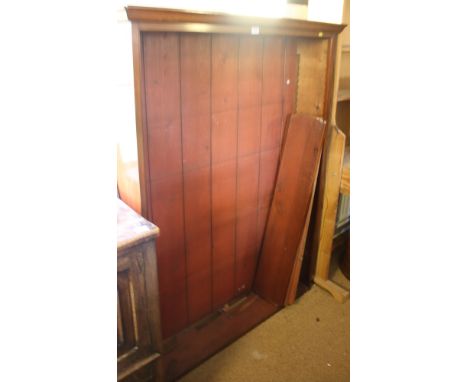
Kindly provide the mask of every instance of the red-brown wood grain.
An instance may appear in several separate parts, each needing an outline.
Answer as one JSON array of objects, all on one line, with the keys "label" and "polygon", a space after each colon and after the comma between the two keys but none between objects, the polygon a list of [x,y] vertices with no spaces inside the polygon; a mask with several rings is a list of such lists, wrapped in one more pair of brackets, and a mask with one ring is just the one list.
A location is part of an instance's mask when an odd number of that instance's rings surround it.
[{"label": "red-brown wood grain", "polygon": [[238,58],[239,40],[238,36],[220,35],[212,35],[212,75],[211,82],[212,126],[211,142],[212,146],[211,158],[212,162],[212,236],[213,244],[213,309],[221,306],[232,298],[235,293],[235,278],[236,234],[235,230],[236,218],[236,197],[237,179],[236,174],[237,162],[238,92]]},{"label": "red-brown wood grain", "polygon": [[236,237],[236,256],[235,283],[236,293],[241,293],[250,290],[258,256],[257,243],[257,234],[259,158],[261,131],[263,56],[263,39],[257,36],[242,36],[239,43],[239,103],[238,146],[237,178]]},{"label": "red-brown wood grain", "polygon": [[179,36],[175,33],[146,34],[143,41],[145,86],[147,109],[146,119],[148,133],[149,163],[151,180],[158,179],[171,174],[180,174],[182,169],[181,141],[180,99],[179,50]]},{"label": "red-brown wood grain", "polygon": [[158,263],[161,270],[159,280],[160,289],[162,333],[166,337],[184,328],[188,324],[187,295],[186,243],[184,221],[184,178],[182,162],[182,129],[180,109],[180,58],[179,35],[175,33],[146,34],[143,41],[145,92],[147,107],[146,119],[148,134],[148,147],[152,213],[153,220],[158,222],[162,235],[157,242]]},{"label": "red-brown wood grain", "polygon": [[281,141],[281,133],[283,129],[282,118],[283,111],[282,108],[283,84],[284,78],[284,38],[280,37],[264,37],[263,69],[262,103],[261,150],[263,151],[275,148],[279,146]]},{"label": "red-brown wood grain", "polygon": [[262,85],[262,106],[261,129],[260,151],[259,194],[258,206],[259,210],[257,231],[258,235],[257,247],[260,248],[262,241],[271,200],[277,169],[281,139],[283,127],[282,121],[283,117],[283,104],[284,58],[285,51],[284,46],[285,39],[281,37],[264,37]]},{"label": "red-brown wood grain", "polygon": [[236,194],[236,160],[232,160],[212,165],[212,176],[213,240],[213,309],[221,306],[234,296],[235,242]]},{"label": "red-brown wood grain", "polygon": [[258,294],[269,301],[279,305],[283,305],[296,255],[298,246],[301,239],[313,187],[315,181],[314,172],[319,161],[323,143],[324,125],[323,121],[306,114],[293,114],[290,119],[280,162],[271,209],[269,215],[264,239],[254,286]]},{"label": "red-brown wood grain", "polygon": [[270,208],[274,187],[275,179],[277,171],[280,149],[279,147],[260,153],[259,193],[258,208],[258,223],[257,228],[258,236],[257,249],[260,251],[265,230],[266,222]]},{"label": "red-brown wood grain", "polygon": [[[131,173],[122,166],[118,168],[119,190],[125,200],[140,200],[141,214],[161,227],[157,250],[160,291],[148,284],[146,288],[156,302],[159,291],[164,342],[163,357],[168,370],[168,380],[173,380],[278,309],[278,305],[267,302],[251,292],[266,220],[269,214],[286,122],[289,115],[298,110],[319,116],[330,122],[333,112],[332,103],[337,34],[344,26],[297,20],[257,18],[134,7],[127,7],[127,14],[132,23],[132,37],[135,95],[135,113],[138,155],[131,159],[139,166]],[[135,174],[138,170],[138,182],[121,180]],[[274,274],[278,259],[274,259],[269,273]],[[252,26],[258,26],[259,35],[251,35]],[[154,262],[146,271],[156,270]],[[160,324],[152,322],[150,327],[158,328]]]},{"label": "red-brown wood grain", "polygon": [[237,176],[237,213],[236,236],[236,249],[237,253],[236,262],[236,289],[237,293],[241,293],[247,290],[250,290],[258,255],[257,244],[257,222],[258,210],[257,206],[258,198],[258,184],[259,154],[255,153],[244,157],[240,157],[238,161]]},{"label": "red-brown wood grain", "polygon": [[283,93],[283,119],[282,117],[283,135],[287,124],[287,119],[291,114],[295,112],[298,68],[298,57],[296,40],[292,38],[287,38],[285,45],[284,70]]},{"label": "red-brown wood grain", "polygon": [[160,280],[163,337],[167,338],[225,304],[238,294],[247,293],[251,290],[266,222],[272,198],[285,119],[294,110],[297,62],[294,40],[283,37],[247,36],[194,33],[156,33],[144,33],[143,42],[143,67],[150,182],[151,216],[161,229],[161,237],[157,244]]},{"label": "red-brown wood grain", "polygon": [[187,267],[187,292],[188,318],[190,323],[194,322],[211,312],[212,275],[211,268],[211,167],[211,90],[210,81],[211,59],[211,36],[196,34],[180,34],[180,70],[182,134],[184,189],[184,202],[185,232]]}]

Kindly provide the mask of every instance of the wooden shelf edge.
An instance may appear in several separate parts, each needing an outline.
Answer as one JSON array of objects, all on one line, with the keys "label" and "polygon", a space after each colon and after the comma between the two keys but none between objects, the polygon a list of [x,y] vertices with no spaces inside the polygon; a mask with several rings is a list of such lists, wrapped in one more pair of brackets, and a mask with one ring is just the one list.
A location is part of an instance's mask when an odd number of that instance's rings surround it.
[{"label": "wooden shelf edge", "polygon": [[294,29],[300,34],[301,31],[306,32],[315,32],[331,35],[340,33],[347,26],[342,24],[335,24],[310,21],[298,19],[280,18],[270,18],[250,16],[234,15],[224,13],[193,11],[194,10],[187,11],[175,9],[158,8],[134,6],[129,6],[125,8],[129,20],[133,22],[146,22],[169,23],[173,22],[190,23],[224,24],[233,25],[249,25],[274,27],[280,29]]}]

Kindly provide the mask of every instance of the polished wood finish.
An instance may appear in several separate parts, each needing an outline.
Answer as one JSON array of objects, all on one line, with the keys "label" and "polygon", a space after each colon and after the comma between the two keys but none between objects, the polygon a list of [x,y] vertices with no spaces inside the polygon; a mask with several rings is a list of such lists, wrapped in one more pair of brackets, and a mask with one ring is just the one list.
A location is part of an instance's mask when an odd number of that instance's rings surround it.
[{"label": "polished wood finish", "polygon": [[[293,269],[290,277],[287,294],[285,300],[285,305],[290,305],[294,303],[298,294],[301,271],[304,263],[304,257],[311,216],[313,209],[315,196],[315,192],[317,183],[319,170],[323,152],[323,142],[322,144],[322,149],[318,160],[314,162],[312,177],[314,182],[309,203],[306,221],[304,225],[299,246],[297,251]],[[322,137],[326,137],[324,133]],[[306,262],[305,266],[307,266]]]},{"label": "polished wood finish", "polygon": [[[143,142],[149,179],[142,183],[149,184],[148,215],[164,232],[157,244],[161,272],[160,279],[163,335],[166,339],[241,294],[248,293],[251,289],[274,188],[285,121],[296,108],[296,89],[300,58],[296,39],[273,36],[250,36],[168,33],[142,33],[142,67],[145,112]],[[307,41],[301,39],[301,46],[307,48]],[[323,92],[316,95],[323,99]]]},{"label": "polished wood finish", "polygon": [[255,283],[255,291],[266,300],[280,305],[284,303],[295,261],[298,247],[300,243],[311,197],[314,186],[323,143],[324,125],[321,119],[314,118],[308,114],[293,114],[290,120],[279,167],[277,180],[261,253]]},{"label": "polished wood finish", "polygon": [[276,180],[281,147],[288,117],[298,109],[328,121],[330,112],[329,101],[332,93],[335,46],[334,39],[343,26],[296,20],[280,20],[131,7],[127,7],[127,15],[132,22],[139,181],[142,216],[159,225],[162,232],[157,242],[163,338],[170,340],[187,328],[214,314],[226,304],[248,294],[252,289]]},{"label": "polished wood finish", "polygon": [[160,30],[199,33],[227,33],[252,34],[252,27],[259,27],[259,34],[266,35],[304,36],[311,37],[328,38],[340,32],[345,28],[345,25],[341,25],[293,19],[278,19],[254,17],[229,15],[220,13],[193,12],[186,12],[178,10],[130,6],[126,8],[128,19],[139,23],[141,30],[154,31]]},{"label": "polished wood finish", "polygon": [[155,246],[155,237],[159,235],[159,228],[138,215],[120,200],[118,200],[117,241],[117,290],[118,294],[117,305],[117,365],[119,381],[146,380],[163,380],[163,366],[159,360],[162,349],[162,342],[160,330],[159,301]]}]

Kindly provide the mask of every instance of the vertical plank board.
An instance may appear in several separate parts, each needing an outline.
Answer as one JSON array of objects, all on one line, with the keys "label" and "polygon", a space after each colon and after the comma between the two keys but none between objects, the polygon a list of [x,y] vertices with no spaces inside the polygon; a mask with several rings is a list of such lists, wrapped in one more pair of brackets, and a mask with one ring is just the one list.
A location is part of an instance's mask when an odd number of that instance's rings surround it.
[{"label": "vertical plank board", "polygon": [[165,338],[184,328],[187,323],[185,245],[183,198],[183,181],[180,106],[179,38],[177,33],[152,33],[145,35],[143,43],[146,107],[146,119],[148,138],[149,173],[151,181],[152,219],[161,228],[161,235],[157,242],[160,292],[162,305],[161,318],[162,333]]},{"label": "vertical plank board", "polygon": [[[184,192],[185,205],[186,249],[187,261],[188,293],[188,306],[189,322],[193,322],[199,319],[211,311],[211,202],[210,198],[211,180],[210,168],[206,166],[199,169],[185,171],[184,176],[185,194]],[[192,280],[197,280],[196,284]],[[204,278],[201,277],[203,273]]]},{"label": "vertical plank board", "polygon": [[261,129],[262,78],[263,41],[261,37],[244,36],[240,38],[239,49],[239,80],[238,84],[239,88],[239,110],[238,155],[242,157],[249,154],[258,153],[260,147]]},{"label": "vertical plank board", "polygon": [[284,38],[280,37],[264,37],[263,67],[262,106],[262,113],[261,150],[263,151],[275,148],[279,146],[281,142],[281,136],[283,128],[282,121],[282,100],[284,68]]},{"label": "vertical plank board", "polygon": [[276,148],[271,150],[260,153],[260,163],[259,184],[258,207],[257,238],[257,250],[260,251],[265,230],[266,222],[270,208],[274,187],[280,153],[280,148]]},{"label": "vertical plank board", "polygon": [[285,45],[285,55],[283,88],[283,115],[282,124],[285,129],[286,127],[286,120],[291,114],[295,112],[296,104],[297,83],[298,67],[299,60],[298,60],[296,40],[295,38],[287,38]]},{"label": "vertical plank board", "polygon": [[236,243],[237,256],[236,267],[236,292],[241,293],[250,290],[252,284],[255,267],[258,257],[257,234],[257,218],[258,210],[257,206],[258,196],[258,187],[259,153],[239,158],[237,173],[238,177],[237,208]]},{"label": "vertical plank board", "polygon": [[225,303],[234,296],[235,268],[235,243],[237,163],[238,85],[238,54],[239,38],[235,36],[219,35],[212,35],[212,63],[211,94],[212,116],[211,142],[212,182],[212,261],[213,309]]},{"label": "vertical plank board", "polygon": [[219,307],[228,301],[234,294],[235,241],[235,235],[236,167],[236,161],[235,160],[212,165],[212,198],[213,222],[213,308]]},{"label": "vertical plank board", "polygon": [[314,180],[314,172],[320,157],[321,149],[323,143],[324,123],[306,114],[295,114],[291,117],[281,158],[271,210],[269,216],[255,281],[255,289],[260,296],[279,305],[283,305],[286,295],[298,248],[301,238],[311,196]]},{"label": "vertical plank board", "polygon": [[166,339],[179,332],[187,326],[187,317],[186,294],[186,287],[185,282],[181,284],[174,280],[172,280],[173,285],[170,291],[161,292],[160,298],[161,314],[161,326],[163,339]]},{"label": "vertical plank board", "polygon": [[285,51],[284,46],[284,38],[280,37],[264,37],[263,49],[262,78],[262,106],[260,151],[259,200],[258,205],[259,211],[257,233],[258,231],[257,245],[259,249],[263,238],[266,220],[270,206],[277,169],[279,156],[279,150],[283,128],[283,97],[284,57]]},{"label": "vertical plank board", "polygon": [[263,40],[257,36],[244,36],[239,39],[239,104],[237,190],[236,257],[235,287],[238,294],[250,290],[258,256],[257,245],[258,183],[259,173],[259,156],[261,129],[262,75]]},{"label": "vertical plank board", "polygon": [[166,177],[159,181],[151,181],[151,195],[154,220],[161,230],[161,234],[157,241],[157,246],[160,293],[161,302],[166,301],[171,304],[171,309],[161,311],[161,322],[163,337],[166,338],[180,330],[187,324],[186,290],[185,247],[185,240],[184,236],[182,178],[181,174]]},{"label": "vertical plank board", "polygon": [[144,68],[147,111],[146,115],[149,145],[148,143],[150,171],[150,180],[173,174],[180,173],[182,169],[180,115],[179,60],[178,37],[176,33],[145,34],[144,41]]},{"label": "vertical plank board", "polygon": [[316,259],[315,269],[311,270],[311,277],[314,276],[327,281],[329,277],[329,269],[336,219],[339,196],[346,137],[336,126],[332,126],[330,130],[330,137],[328,141],[326,160],[323,164],[322,169],[325,169],[324,181],[320,193],[321,198],[316,209],[316,222],[317,226],[313,233],[312,249],[311,256]]},{"label": "vertical plank board", "polygon": [[190,274],[187,279],[188,290],[189,322],[194,323],[211,312],[211,290],[212,286],[211,279],[211,266],[210,266],[198,272]]},{"label": "vertical plank board", "polygon": [[180,41],[181,95],[182,139],[183,151],[184,193],[186,242],[188,297],[188,313],[189,323],[195,322],[211,311],[211,172],[210,168],[211,136],[210,102],[211,37],[203,34],[181,34]]},{"label": "vertical plank board", "polygon": [[160,228],[161,234],[157,241],[158,259],[158,264],[161,271],[159,280],[161,293],[170,292],[173,282],[184,283],[185,275],[185,252],[183,224],[183,214],[182,191],[180,175],[166,177],[160,181],[151,181],[151,187],[153,202],[153,213]]}]

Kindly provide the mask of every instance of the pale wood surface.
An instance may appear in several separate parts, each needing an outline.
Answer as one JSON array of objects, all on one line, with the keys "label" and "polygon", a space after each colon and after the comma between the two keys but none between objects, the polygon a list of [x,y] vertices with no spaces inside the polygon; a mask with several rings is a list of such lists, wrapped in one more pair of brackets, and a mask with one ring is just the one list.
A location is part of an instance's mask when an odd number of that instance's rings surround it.
[{"label": "pale wood surface", "polygon": [[319,277],[314,277],[314,282],[321,287],[329,292],[338,302],[342,303],[346,302],[349,298],[349,291],[343,288],[337,284],[330,280],[325,280]]},{"label": "pale wood surface", "polygon": [[313,243],[311,256],[316,259],[316,264],[315,269],[311,269],[311,278],[314,275],[324,280],[328,280],[329,274],[329,269],[333,240],[341,180],[341,173],[343,161],[346,136],[336,127],[332,127],[328,143],[326,158],[322,163],[322,170],[325,175],[319,191],[319,201],[316,211],[316,223],[313,235]]},{"label": "pale wood surface", "polygon": [[135,245],[149,238],[159,235],[159,228],[139,215],[118,198],[117,201],[117,207],[118,211],[117,218],[117,247],[119,251],[130,246]]},{"label": "pale wood surface", "polygon": [[328,46],[328,41],[324,40],[316,40],[304,39],[297,42],[297,50],[299,57],[298,84],[296,111],[299,113],[305,113],[324,118],[324,110],[326,101],[325,97],[327,81],[327,68]]}]

